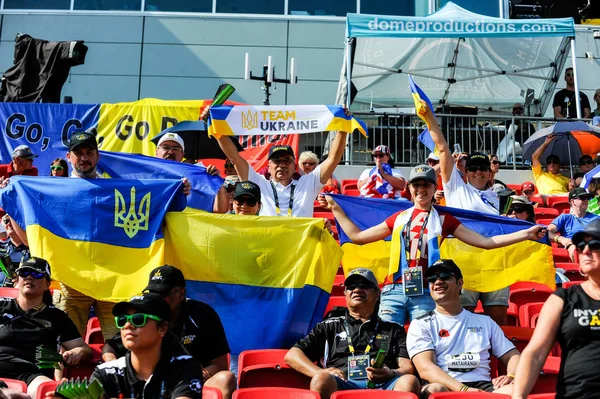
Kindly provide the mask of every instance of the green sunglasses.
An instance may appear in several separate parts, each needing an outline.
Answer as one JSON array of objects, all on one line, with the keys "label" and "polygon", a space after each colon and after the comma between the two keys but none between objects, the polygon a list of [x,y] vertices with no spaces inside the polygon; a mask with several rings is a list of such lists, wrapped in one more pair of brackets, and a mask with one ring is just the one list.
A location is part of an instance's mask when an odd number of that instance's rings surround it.
[{"label": "green sunglasses", "polygon": [[135,327],[139,328],[145,326],[148,318],[157,321],[163,321],[159,317],[152,315],[141,313],[136,313],[129,315],[125,315],[115,316],[115,321],[117,328],[121,329],[125,327],[126,323],[129,322]]}]

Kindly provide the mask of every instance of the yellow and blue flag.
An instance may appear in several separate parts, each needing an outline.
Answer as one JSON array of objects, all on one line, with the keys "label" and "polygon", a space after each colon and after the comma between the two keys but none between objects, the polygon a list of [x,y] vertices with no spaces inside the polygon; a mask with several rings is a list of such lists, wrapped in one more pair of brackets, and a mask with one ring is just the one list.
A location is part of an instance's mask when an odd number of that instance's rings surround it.
[{"label": "yellow and blue flag", "polygon": [[[423,107],[419,100],[425,101],[433,113],[434,110],[431,102],[427,96],[422,90],[414,81],[414,80],[410,74],[408,77],[410,89],[413,97],[416,113],[425,123],[425,119],[421,115],[422,112],[424,112]],[[427,127],[418,135],[419,141],[424,145],[431,151],[437,155],[438,153],[435,144]]]},{"label": "yellow and blue flag", "polygon": [[[451,258],[457,263],[465,277],[464,288],[480,292],[491,292],[508,286],[519,281],[532,281],[555,287],[555,272],[551,249],[547,238],[537,241],[526,240],[507,247],[489,250],[473,247],[449,236],[442,243],[438,253],[441,258]],[[392,234],[383,240],[364,245],[353,244],[338,224],[340,243],[344,253],[342,262],[346,273],[356,267],[367,267],[374,271],[379,281],[383,283],[388,276],[394,274],[398,267],[390,262],[392,239]],[[405,210],[414,205],[408,201],[373,199],[333,195],[336,201],[361,231],[381,223],[397,212]],[[531,223],[515,219],[454,208],[436,206],[437,212],[446,212],[454,216],[466,227],[488,237],[515,232],[532,227]]]}]

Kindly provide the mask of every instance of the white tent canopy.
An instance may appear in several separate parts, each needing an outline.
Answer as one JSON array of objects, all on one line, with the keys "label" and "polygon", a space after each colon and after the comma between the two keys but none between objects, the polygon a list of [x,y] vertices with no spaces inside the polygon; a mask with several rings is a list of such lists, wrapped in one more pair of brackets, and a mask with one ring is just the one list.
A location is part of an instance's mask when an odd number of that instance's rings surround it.
[{"label": "white tent canopy", "polygon": [[572,18],[533,20],[509,20],[474,14],[450,2],[437,12],[426,17],[403,17],[378,15],[348,14],[346,54],[338,91],[338,102],[346,103],[348,82],[345,71],[351,69],[351,82],[358,91],[352,108],[359,111],[373,107],[413,107],[413,101],[408,85],[407,74],[411,74],[434,104],[471,105],[498,110],[510,108],[516,102],[524,103],[527,90],[532,89],[535,99],[535,113],[542,113],[551,101],[557,81],[567,58],[570,45],[576,35]]}]

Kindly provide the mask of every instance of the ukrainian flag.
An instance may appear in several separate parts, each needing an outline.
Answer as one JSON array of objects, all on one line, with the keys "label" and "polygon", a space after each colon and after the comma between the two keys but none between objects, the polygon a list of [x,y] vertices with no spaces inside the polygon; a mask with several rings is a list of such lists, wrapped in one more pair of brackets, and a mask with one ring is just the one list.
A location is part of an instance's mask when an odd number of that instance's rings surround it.
[{"label": "ukrainian flag", "polygon": [[[542,283],[552,288],[555,288],[555,272],[550,245],[547,238],[539,241],[525,241],[502,248],[487,250],[470,246],[455,238],[449,237],[443,241],[440,250],[440,258],[452,258],[461,269],[464,276],[464,288],[480,292],[491,292],[508,286],[519,281],[530,281]],[[340,241],[344,254],[342,262],[346,273],[356,267],[367,267],[374,271],[379,280],[382,284],[390,273],[391,235],[380,241],[364,245],[353,244],[338,224]],[[409,208],[414,205],[408,201],[388,200],[332,195],[351,220],[362,230],[377,225],[395,213]],[[532,223],[510,218],[447,207],[436,206],[437,211],[446,211],[453,215],[466,227],[488,237],[497,235],[511,233],[532,227]]]},{"label": "ukrainian flag", "polygon": [[94,298],[109,301],[121,301],[142,290],[146,286],[148,273],[154,268],[163,264],[165,243],[161,228],[165,214],[169,211],[182,211],[187,204],[182,191],[182,182],[177,180],[91,179],[14,176],[7,187],[0,191],[0,206],[26,231],[32,255],[48,260],[52,268],[52,277]]},{"label": "ukrainian flag", "polygon": [[[423,112],[422,107],[420,100],[424,100],[432,111],[432,113],[434,109],[430,100],[418,85],[414,81],[414,80],[410,74],[408,77],[410,89],[413,97],[414,102],[417,115],[425,122],[425,119],[421,116],[421,112]],[[437,155],[438,153],[434,142],[428,129],[429,128],[425,128],[418,136],[419,141],[426,146],[429,150],[433,152]]]}]

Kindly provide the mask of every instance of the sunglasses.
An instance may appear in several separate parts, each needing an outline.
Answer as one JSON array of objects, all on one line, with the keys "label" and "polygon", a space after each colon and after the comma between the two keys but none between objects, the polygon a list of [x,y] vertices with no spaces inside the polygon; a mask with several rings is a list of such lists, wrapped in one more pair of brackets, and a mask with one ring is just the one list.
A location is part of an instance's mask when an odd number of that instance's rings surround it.
[{"label": "sunglasses", "polygon": [[456,275],[452,273],[444,272],[436,274],[435,274],[431,276],[427,277],[427,281],[431,284],[435,283],[438,279],[445,281],[449,280],[452,277],[456,277]]},{"label": "sunglasses", "polygon": [[545,163],[548,165],[553,164],[560,165],[560,161],[558,160],[549,160]]},{"label": "sunglasses", "polygon": [[594,163],[594,161],[592,160],[587,160],[589,161],[585,161],[579,165],[589,165]]},{"label": "sunglasses", "polygon": [[53,171],[60,171],[64,170],[63,166],[57,165],[53,165],[49,168]]},{"label": "sunglasses", "polygon": [[486,172],[490,171],[490,168],[486,166],[471,166],[467,167],[467,169],[468,172],[478,172],[476,171]]},{"label": "sunglasses", "polygon": [[528,195],[530,195],[534,193],[534,191],[523,191],[523,194]]},{"label": "sunglasses", "polygon": [[592,197],[591,195],[587,195],[583,194],[585,195],[580,195],[576,197],[578,199],[582,201],[589,201]]},{"label": "sunglasses", "polygon": [[41,279],[45,277],[46,277],[45,273],[36,272],[27,270],[28,271],[20,271],[17,273],[19,277],[24,278],[31,276],[35,279]]},{"label": "sunglasses", "polygon": [[583,241],[579,242],[576,246],[576,249],[578,253],[582,253],[585,249],[586,246],[589,246],[590,251],[595,252],[600,252],[600,240],[592,240],[588,241]]},{"label": "sunglasses", "polygon": [[144,327],[147,323],[147,319],[151,319],[157,321],[163,321],[159,317],[152,315],[141,313],[136,313],[129,315],[121,315],[115,317],[115,321],[117,328],[121,329],[125,327],[126,323],[129,322],[136,328]]},{"label": "sunglasses", "polygon": [[508,214],[514,213],[518,213],[519,214],[527,211],[525,207],[518,206],[514,206],[509,209]]},{"label": "sunglasses", "polygon": [[234,200],[238,206],[240,206],[244,205],[244,203],[248,205],[250,207],[254,207],[259,202],[255,199],[249,198],[245,198],[241,197],[243,198],[238,198],[234,199]]},{"label": "sunglasses", "polygon": [[388,154],[379,153],[377,154],[372,154],[372,158],[382,158],[386,156]]},{"label": "sunglasses", "polygon": [[359,289],[364,289],[364,290],[368,289],[372,289],[374,288],[372,284],[367,282],[352,282],[346,286],[346,290],[351,291],[352,291],[358,288]]},{"label": "sunglasses", "polygon": [[227,163],[223,165],[225,166],[223,167],[228,168],[234,168],[234,165],[230,163]]},{"label": "sunglasses", "polygon": [[290,158],[274,158],[274,159],[269,160],[275,164],[282,163],[286,164],[290,164],[294,162],[294,160]]},{"label": "sunglasses", "polygon": [[495,165],[497,165],[501,163],[497,160],[492,160],[491,163]]}]

